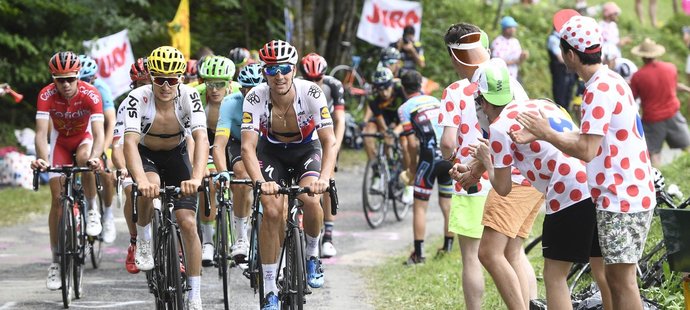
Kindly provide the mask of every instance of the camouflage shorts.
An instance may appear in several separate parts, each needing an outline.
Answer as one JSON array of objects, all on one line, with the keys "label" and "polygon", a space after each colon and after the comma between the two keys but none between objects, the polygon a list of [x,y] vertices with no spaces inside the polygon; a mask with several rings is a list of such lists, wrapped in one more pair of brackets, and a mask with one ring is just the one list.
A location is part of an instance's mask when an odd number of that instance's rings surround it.
[{"label": "camouflage shorts", "polygon": [[620,213],[597,210],[597,220],[600,245],[605,264],[632,263],[633,264],[637,263],[642,254],[653,214],[654,210],[634,213]]}]

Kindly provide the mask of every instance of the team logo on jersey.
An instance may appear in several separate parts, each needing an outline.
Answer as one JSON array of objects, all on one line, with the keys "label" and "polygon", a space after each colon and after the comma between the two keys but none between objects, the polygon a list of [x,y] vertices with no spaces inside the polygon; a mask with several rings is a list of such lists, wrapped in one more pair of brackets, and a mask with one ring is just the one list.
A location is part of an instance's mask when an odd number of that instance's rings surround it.
[{"label": "team logo on jersey", "polygon": [[245,100],[251,104],[254,105],[260,102],[260,100],[259,96],[255,93],[250,93]]},{"label": "team logo on jersey", "polygon": [[248,112],[243,112],[242,123],[244,124],[248,124],[253,122],[253,118],[252,113]]},{"label": "team logo on jersey", "polygon": [[331,117],[330,113],[328,109],[329,108],[325,106],[321,108],[321,112],[320,112],[322,120],[323,119],[330,119]]},{"label": "team logo on jersey", "polygon": [[317,99],[321,96],[322,92],[321,88],[320,87],[316,85],[312,85],[309,89],[307,95]]}]

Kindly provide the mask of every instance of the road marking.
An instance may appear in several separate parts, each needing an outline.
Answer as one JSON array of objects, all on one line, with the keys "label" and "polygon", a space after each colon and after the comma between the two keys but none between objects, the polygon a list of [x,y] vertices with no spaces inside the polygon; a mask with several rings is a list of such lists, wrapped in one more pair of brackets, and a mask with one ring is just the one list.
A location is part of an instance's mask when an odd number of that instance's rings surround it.
[{"label": "road marking", "polygon": [[6,303],[1,306],[0,305],[0,310],[10,309],[16,305],[18,303],[14,302],[6,302]]},{"label": "road marking", "polygon": [[[148,301],[137,300],[139,301],[115,302],[108,302],[94,301],[90,302],[72,301],[69,307],[76,308],[86,308],[90,309],[103,308],[110,308],[123,307],[148,303]],[[47,302],[45,303],[60,305],[62,305],[62,302]]]}]

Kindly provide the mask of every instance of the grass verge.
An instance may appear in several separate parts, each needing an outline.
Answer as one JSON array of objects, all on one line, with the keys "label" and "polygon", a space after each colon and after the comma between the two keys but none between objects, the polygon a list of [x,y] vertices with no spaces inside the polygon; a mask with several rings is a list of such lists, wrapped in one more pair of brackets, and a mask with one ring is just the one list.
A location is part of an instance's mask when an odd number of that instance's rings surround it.
[{"label": "grass verge", "polygon": [[[465,309],[461,281],[462,264],[460,254],[456,242],[453,253],[440,259],[432,259],[428,257],[426,264],[421,266],[405,267],[401,265],[409,253],[405,250],[381,265],[373,267],[366,272],[371,275],[368,285],[376,290],[375,308],[380,309]],[[677,274],[668,272],[666,284],[660,288],[655,288],[644,292],[645,296],[660,303],[667,309],[683,309],[682,303],[683,299],[680,278]],[[690,175],[686,173],[690,167],[690,155],[685,154],[661,169],[666,179],[666,184],[674,183],[680,186],[686,197],[690,194]],[[482,302],[482,309],[506,309],[490,276],[485,270],[485,292]],[[540,279],[543,272],[543,260],[540,249],[535,249],[530,253],[529,258],[534,268],[538,279],[539,291],[539,298],[545,298],[544,282]],[[647,240],[646,249],[650,249],[663,239],[659,218],[655,215]],[[426,253],[434,253],[441,244],[441,236],[433,237],[431,244],[425,248]],[[543,215],[539,216],[535,222],[531,236],[536,236],[541,234]]]},{"label": "grass verge", "polygon": [[15,225],[25,222],[33,215],[38,214],[44,214],[49,211],[50,193],[48,186],[44,186],[37,192],[35,192],[21,188],[6,188],[0,189],[0,218],[0,227]]}]

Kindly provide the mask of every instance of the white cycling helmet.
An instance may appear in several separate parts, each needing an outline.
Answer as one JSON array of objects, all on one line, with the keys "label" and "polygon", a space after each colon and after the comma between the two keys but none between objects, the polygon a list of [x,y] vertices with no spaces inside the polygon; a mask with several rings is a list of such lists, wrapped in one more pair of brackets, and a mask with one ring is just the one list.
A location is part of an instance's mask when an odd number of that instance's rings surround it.
[{"label": "white cycling helmet", "polygon": [[287,42],[280,40],[274,40],[265,44],[259,51],[259,55],[260,59],[265,65],[286,64],[296,65],[298,60],[298,56],[296,48],[291,45]]}]

